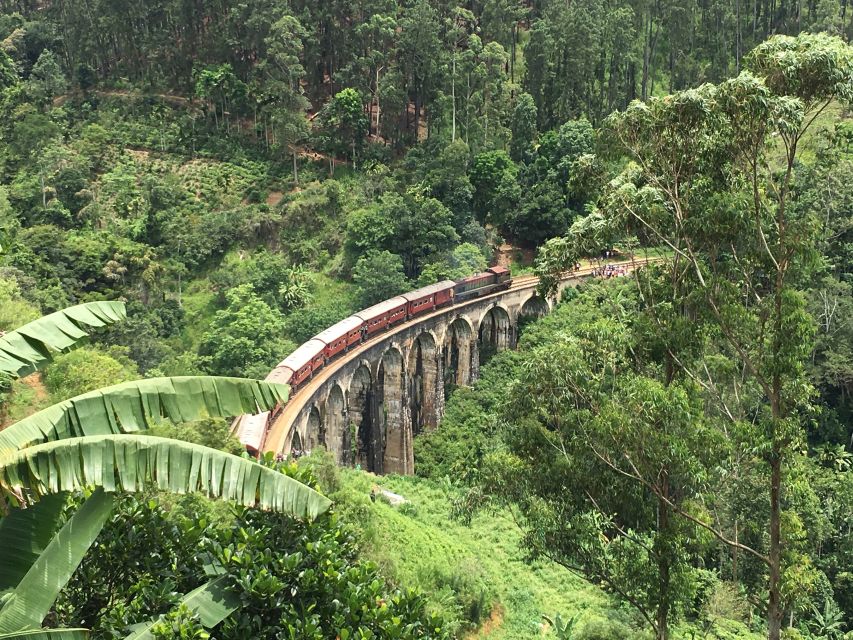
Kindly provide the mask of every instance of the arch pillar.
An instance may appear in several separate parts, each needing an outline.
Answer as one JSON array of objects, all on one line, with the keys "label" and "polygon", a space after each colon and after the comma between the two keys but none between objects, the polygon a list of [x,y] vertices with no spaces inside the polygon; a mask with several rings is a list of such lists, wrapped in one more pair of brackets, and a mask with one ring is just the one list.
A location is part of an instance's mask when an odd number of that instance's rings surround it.
[{"label": "arch pillar", "polygon": [[406,381],[402,354],[395,348],[391,348],[382,355],[378,369],[376,385],[377,411],[375,415],[383,443],[380,472],[388,473],[409,474],[413,473],[411,415],[407,410]]},{"label": "arch pillar", "polygon": [[409,356],[409,374],[408,381],[412,431],[415,436],[423,430],[431,430],[436,427],[443,411],[443,390],[442,359],[434,337],[425,331],[419,335],[412,346]]},{"label": "arch pillar", "polygon": [[470,355],[471,359],[470,370],[470,384],[472,384],[478,380],[479,380],[480,370],[480,361],[479,342],[475,337],[470,342]]},{"label": "arch pillar", "polygon": [[343,449],[347,420],[347,407],[343,389],[336,383],[330,390],[321,413],[321,429],[325,434],[325,440],[328,450],[333,454],[336,464],[340,465],[344,463],[344,454]]},{"label": "arch pillar", "polygon": [[346,398],[348,421],[345,428],[342,449],[344,463],[348,465],[359,465],[373,472],[382,463],[377,460],[377,455],[382,449],[381,437],[375,421],[376,409],[375,389],[369,367],[365,364],[361,364],[351,378]]},{"label": "arch pillar", "polygon": [[435,378],[434,403],[433,409],[434,413],[434,421],[428,424],[433,429],[437,428],[444,414],[446,402],[444,379],[444,360],[439,352],[436,350],[435,359],[436,374]]},{"label": "arch pillar", "polygon": [[404,368],[403,375],[402,418],[400,429],[400,435],[399,462],[400,466],[403,470],[399,473],[410,474],[414,474],[414,468],[413,443],[414,435],[409,384],[406,383],[407,375]]}]

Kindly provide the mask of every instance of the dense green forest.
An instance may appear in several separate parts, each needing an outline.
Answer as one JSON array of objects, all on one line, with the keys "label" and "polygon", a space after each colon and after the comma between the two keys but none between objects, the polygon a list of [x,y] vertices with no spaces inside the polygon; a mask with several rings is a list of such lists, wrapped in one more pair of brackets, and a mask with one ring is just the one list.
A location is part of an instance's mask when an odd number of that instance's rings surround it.
[{"label": "dense green forest", "polygon": [[[14,550],[0,569],[0,638],[39,628],[90,628],[92,638],[555,638],[581,640],[636,638],[836,640],[853,637],[853,60],[853,9],[846,0],[577,0],[197,2],[0,1],[0,547]],[[470,275],[501,259],[518,274],[535,270],[549,294],[560,271],[614,246],[625,254],[655,248],[665,259],[631,277],[569,289],[553,315],[523,327],[519,348],[491,356],[474,387],[453,390],[440,428],[415,440],[416,478],[381,478],[334,466],[320,450],[297,463],[244,457],[228,428],[231,415],[272,407],[287,390],[221,376],[260,379],[299,344],[354,311],[418,285]],[[369,498],[379,485],[407,497],[402,507]],[[222,465],[231,481],[220,487],[198,465]]]}]

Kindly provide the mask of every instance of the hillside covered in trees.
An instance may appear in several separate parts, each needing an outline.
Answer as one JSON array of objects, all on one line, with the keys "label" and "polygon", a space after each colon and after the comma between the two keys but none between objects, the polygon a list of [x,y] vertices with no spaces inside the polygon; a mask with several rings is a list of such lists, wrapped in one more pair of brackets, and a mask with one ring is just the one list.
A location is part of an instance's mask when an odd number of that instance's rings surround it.
[{"label": "hillside covered in trees", "polygon": [[[839,640],[853,637],[853,53],[853,10],[846,0],[755,0],[211,1],[0,0],[0,334],[0,544],[21,544],[20,560],[0,570],[0,638],[42,627],[90,628],[92,638],[490,638]],[[493,355],[473,388],[450,389],[445,420],[415,442],[416,478],[378,479],[356,470],[336,470],[319,450],[298,463],[246,460],[227,429],[233,413],[272,407],[287,390],[212,376],[259,379],[303,341],[357,310],[417,286],[468,276],[499,260],[518,274],[535,271],[549,294],[560,272],[614,248],[626,255],[653,249],[664,259],[633,277],[580,287],[549,317],[523,328],[519,349]],[[219,486],[194,476],[201,455],[260,484]],[[65,400],[101,387],[107,400],[92,414]],[[401,508],[368,499],[377,482],[411,499]],[[287,487],[293,503],[273,505],[263,485]],[[26,563],[56,578],[35,589]],[[46,317],[68,307],[110,300],[124,302]],[[170,475],[153,463],[155,453],[174,456]],[[71,554],[70,528],[88,527]],[[92,485],[126,489],[110,499]]]}]

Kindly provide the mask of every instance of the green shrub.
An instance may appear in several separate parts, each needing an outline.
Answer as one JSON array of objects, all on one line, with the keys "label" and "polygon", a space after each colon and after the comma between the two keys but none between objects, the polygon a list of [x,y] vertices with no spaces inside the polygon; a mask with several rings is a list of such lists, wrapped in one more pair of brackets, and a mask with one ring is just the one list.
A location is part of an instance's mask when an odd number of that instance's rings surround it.
[{"label": "green shrub", "polygon": [[417,581],[425,590],[444,595],[438,599],[443,600],[447,609],[443,614],[451,613],[462,622],[466,628],[472,629],[477,627],[489,616],[495,596],[480,565],[472,558],[467,558],[458,564],[451,566],[436,564],[422,567]]},{"label": "green shrub", "polygon": [[620,621],[604,618],[595,617],[587,620],[576,634],[576,640],[625,640],[629,638],[637,638],[638,634],[629,627]]},{"label": "green shrub", "polygon": [[[360,561],[354,533],[337,513],[326,514],[312,522],[303,522],[284,515],[220,504],[198,496],[158,497],[154,493],[150,497],[120,496],[114,513],[57,602],[55,617],[62,626],[90,626],[93,640],[123,638],[128,626],[160,614],[167,614],[154,631],[155,637],[200,640],[208,635],[187,612],[174,608],[180,596],[207,580],[205,568],[215,561],[230,578],[230,587],[240,595],[241,607],[209,633],[220,640],[281,637],[309,639],[330,638],[449,638],[445,622],[427,611],[427,599],[412,590],[391,588],[373,563]],[[310,469],[295,463],[275,463],[271,454],[261,461],[307,484],[315,485]]]},{"label": "green shrub", "polygon": [[211,637],[198,620],[198,616],[183,604],[167,614],[151,627],[151,633],[155,640],[171,640],[175,639],[186,640],[206,640]]}]

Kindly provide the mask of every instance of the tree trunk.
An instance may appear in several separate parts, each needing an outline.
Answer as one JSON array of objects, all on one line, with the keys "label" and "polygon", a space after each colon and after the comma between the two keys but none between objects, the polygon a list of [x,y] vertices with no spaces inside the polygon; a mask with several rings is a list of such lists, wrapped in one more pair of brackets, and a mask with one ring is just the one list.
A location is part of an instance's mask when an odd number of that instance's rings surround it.
[{"label": "tree trunk", "polygon": [[771,462],[770,513],[769,582],[768,621],[768,640],[780,640],[783,611],[781,600],[781,492],[782,470],[782,457],[778,445],[774,445]]},{"label": "tree trunk", "polygon": [[452,61],[452,77],[451,82],[452,104],[452,142],[455,142],[456,136],[456,110],[455,91],[456,69],[456,54],[454,50]]},{"label": "tree trunk", "polygon": [[[738,579],[738,553],[739,549],[735,546],[733,549],[732,570],[732,578],[733,582],[737,583]],[[734,526],[734,541],[737,545],[738,541],[739,532],[738,529],[738,521],[739,520],[735,519]]]},{"label": "tree trunk", "polygon": [[420,89],[416,93],[414,103],[414,124],[415,142],[419,141],[420,121]]},{"label": "tree trunk", "polygon": [[465,117],[465,143],[469,144],[470,116],[470,110],[469,110],[471,94],[471,90],[470,73],[466,74],[466,94]]},{"label": "tree trunk", "polygon": [[[658,545],[658,581],[659,599],[656,614],[656,640],[668,640],[668,618],[671,604],[670,599],[670,577],[671,560],[667,540],[669,524],[669,508],[662,497],[658,499],[658,528],[657,535],[665,537],[663,545]],[[664,479],[664,495],[668,494],[666,477]]]},{"label": "tree trunk", "polygon": [[375,108],[376,112],[375,117],[375,125],[374,132],[377,138],[381,137],[380,122],[380,105],[379,82],[379,78],[381,67],[377,67],[375,75],[375,101],[376,105]]},{"label": "tree trunk", "polygon": [[[511,83],[514,83],[515,60],[516,58],[517,36],[518,23],[514,21],[512,28],[512,39],[511,48],[510,67]],[[843,21],[843,15],[842,18]]]},{"label": "tree trunk", "polygon": [[645,38],[643,54],[643,64],[641,84],[641,99],[645,102],[648,98],[648,82],[650,55],[651,33],[651,24],[652,20],[651,16],[651,12],[649,12],[648,21],[648,28],[646,29],[644,34]]},{"label": "tree trunk", "polygon": [[654,94],[654,87],[655,77],[653,65],[657,39],[659,35],[659,29],[655,29],[653,16],[650,12],[649,31],[648,71],[649,95]]},{"label": "tree trunk", "polygon": [[742,41],[741,34],[741,17],[740,4],[741,0],[735,0],[736,6],[736,19],[737,23],[736,32],[736,75],[740,74],[740,65]]},{"label": "tree trunk", "polygon": [[752,35],[752,40],[754,43],[755,39],[757,30],[759,0],[754,0],[753,7]]},{"label": "tree trunk", "polygon": [[298,185],[299,182],[298,173],[297,155],[295,147],[292,150],[293,174],[294,180],[294,184]]}]

